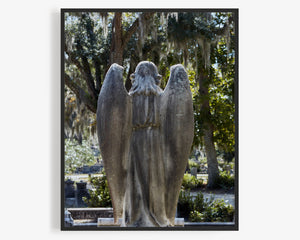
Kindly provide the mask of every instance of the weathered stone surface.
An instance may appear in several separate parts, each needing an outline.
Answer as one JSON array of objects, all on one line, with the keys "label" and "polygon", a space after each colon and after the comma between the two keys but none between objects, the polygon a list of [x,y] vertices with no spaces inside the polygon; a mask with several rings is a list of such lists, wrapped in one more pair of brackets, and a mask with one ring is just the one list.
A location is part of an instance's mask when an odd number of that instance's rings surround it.
[{"label": "weathered stone surface", "polygon": [[197,167],[192,167],[191,170],[191,175],[197,177]]},{"label": "weathered stone surface", "polygon": [[[122,219],[119,219],[116,224],[113,218],[98,218],[97,225],[98,227],[113,226],[121,226],[122,224]],[[175,218],[174,225],[175,226],[179,227],[183,227],[184,225],[184,218]]]},{"label": "weathered stone surface", "polygon": [[65,194],[65,198],[74,198],[75,196],[74,180],[73,182],[71,179],[67,179],[69,180],[65,181],[65,189],[64,187]]},{"label": "weathered stone surface", "polygon": [[176,212],[176,208],[181,184],[192,142],[194,128],[192,98],[187,74],[182,65],[176,65],[172,67],[168,83],[164,92],[159,86],[161,76],[153,63],[144,61],[138,64],[135,72],[132,76],[132,87],[128,95],[124,87],[122,77],[122,67],[116,64],[112,65],[107,74],[98,99],[97,120],[98,137],[102,156],[107,177],[114,210],[115,223],[122,217],[122,226],[173,226]]},{"label": "weathered stone surface", "polygon": [[76,182],[77,190],[77,203],[76,205],[80,207],[84,207],[88,205],[83,201],[83,197],[91,198],[90,197],[90,196],[86,187],[87,186],[87,182],[79,181],[81,182]]},{"label": "weathered stone surface", "polygon": [[124,86],[122,78],[123,68],[117,64],[113,64],[107,73],[98,99],[97,110],[97,128],[99,144],[109,187],[114,211],[114,215],[115,221],[122,217],[124,196],[126,187],[126,179],[129,151],[129,147],[132,129],[132,112],[131,100]]},{"label": "weathered stone surface", "polygon": [[113,209],[111,208],[68,208],[68,212],[70,213],[73,220],[84,220],[82,219],[88,220],[92,220],[96,222],[98,218],[112,218],[113,216]]}]

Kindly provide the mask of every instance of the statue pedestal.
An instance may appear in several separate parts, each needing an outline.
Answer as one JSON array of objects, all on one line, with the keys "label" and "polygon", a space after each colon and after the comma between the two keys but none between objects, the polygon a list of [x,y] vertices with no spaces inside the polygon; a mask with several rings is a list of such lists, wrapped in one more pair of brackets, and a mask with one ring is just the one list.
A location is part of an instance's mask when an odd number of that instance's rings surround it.
[{"label": "statue pedestal", "polygon": [[122,220],[121,218],[118,219],[118,223],[115,224],[114,222],[114,218],[98,218],[97,226],[99,227],[104,226],[113,226],[120,227]]},{"label": "statue pedestal", "polygon": [[[122,222],[122,219],[119,219],[117,224],[114,223],[114,218],[98,218],[97,227],[120,227]],[[184,227],[184,218],[176,218],[175,217],[174,226],[179,227]]]}]

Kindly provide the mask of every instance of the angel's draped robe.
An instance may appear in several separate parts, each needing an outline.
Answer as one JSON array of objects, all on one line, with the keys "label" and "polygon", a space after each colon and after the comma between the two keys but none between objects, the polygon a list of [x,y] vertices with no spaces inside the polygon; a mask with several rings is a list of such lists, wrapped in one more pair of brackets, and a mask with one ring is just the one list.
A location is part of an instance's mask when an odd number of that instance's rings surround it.
[{"label": "angel's draped robe", "polygon": [[168,226],[169,222],[166,215],[165,204],[165,173],[162,149],[160,126],[160,93],[155,94],[145,95],[133,94],[132,104],[132,117],[133,129],[131,138],[127,182],[127,188],[125,194],[124,215],[124,219],[127,226]]},{"label": "angel's draped robe", "polygon": [[[145,94],[136,92],[135,89],[128,94],[124,86],[122,77],[123,68],[117,64],[113,64],[106,75],[98,100],[97,113],[97,127],[100,150],[103,160],[113,206],[115,223],[122,217],[122,226],[139,226],[143,227],[154,226],[174,226],[177,202],[183,177],[193,139],[194,130],[192,96],[187,74],[182,65],[171,66],[168,83],[163,92],[159,87],[147,94],[147,87]],[[135,72],[149,76],[149,72],[153,76],[158,75],[156,67],[153,75],[153,68],[148,65],[155,65],[149,62],[140,62]]]}]

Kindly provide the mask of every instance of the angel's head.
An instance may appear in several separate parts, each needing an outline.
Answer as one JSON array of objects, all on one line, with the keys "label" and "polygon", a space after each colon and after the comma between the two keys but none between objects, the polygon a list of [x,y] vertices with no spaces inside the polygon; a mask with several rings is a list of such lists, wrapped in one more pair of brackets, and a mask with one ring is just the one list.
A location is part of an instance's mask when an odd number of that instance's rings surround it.
[{"label": "angel's head", "polygon": [[132,86],[129,93],[131,95],[136,94],[141,95],[139,94],[147,95],[160,93],[162,91],[160,87],[159,88],[161,76],[158,72],[157,68],[154,63],[147,61],[143,61],[138,64],[135,71],[131,76]]}]

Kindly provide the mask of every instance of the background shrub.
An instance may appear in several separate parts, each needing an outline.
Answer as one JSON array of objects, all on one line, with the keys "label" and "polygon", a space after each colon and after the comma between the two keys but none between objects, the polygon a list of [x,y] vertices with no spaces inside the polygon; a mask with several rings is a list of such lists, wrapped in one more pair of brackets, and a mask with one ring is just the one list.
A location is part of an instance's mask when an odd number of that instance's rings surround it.
[{"label": "background shrub", "polygon": [[112,207],[112,204],[109,192],[107,180],[106,176],[104,173],[103,177],[90,177],[89,175],[89,180],[95,189],[96,190],[89,190],[90,198],[91,199],[84,198],[85,203],[87,203],[88,207]]},{"label": "background shrub", "polygon": [[203,187],[204,185],[203,179],[197,179],[196,177],[186,173],[183,178],[182,184],[182,188],[185,190],[190,190],[196,188]]},{"label": "background shrub", "polygon": [[224,171],[220,173],[219,177],[216,182],[216,187],[226,189],[224,190],[229,190],[233,188],[234,186],[234,182],[235,180],[233,175],[231,175],[225,171]]},{"label": "background shrub", "polygon": [[234,217],[234,208],[231,204],[226,204],[223,199],[214,200],[213,196],[209,199],[204,199],[203,193],[198,193],[194,200],[193,199],[189,192],[181,191],[179,198],[177,211],[179,216],[184,218],[186,221],[197,222],[232,222]]},{"label": "background shrub", "polygon": [[70,174],[77,170],[75,169],[84,165],[91,165],[95,163],[95,159],[94,154],[87,141],[83,140],[81,144],[74,140],[69,139],[65,139],[65,174]]},{"label": "background shrub", "polygon": [[192,196],[191,196],[189,191],[182,191],[181,189],[179,196],[177,207],[177,214],[181,217],[183,217],[186,221],[189,217],[189,215],[192,210],[193,212],[193,207],[194,207],[193,203]]},{"label": "background shrub", "polygon": [[203,211],[194,210],[190,212],[189,218],[191,222],[232,222],[234,217],[234,209],[232,205],[229,205],[225,203],[223,199],[218,199],[209,203],[205,203],[204,206]]}]

